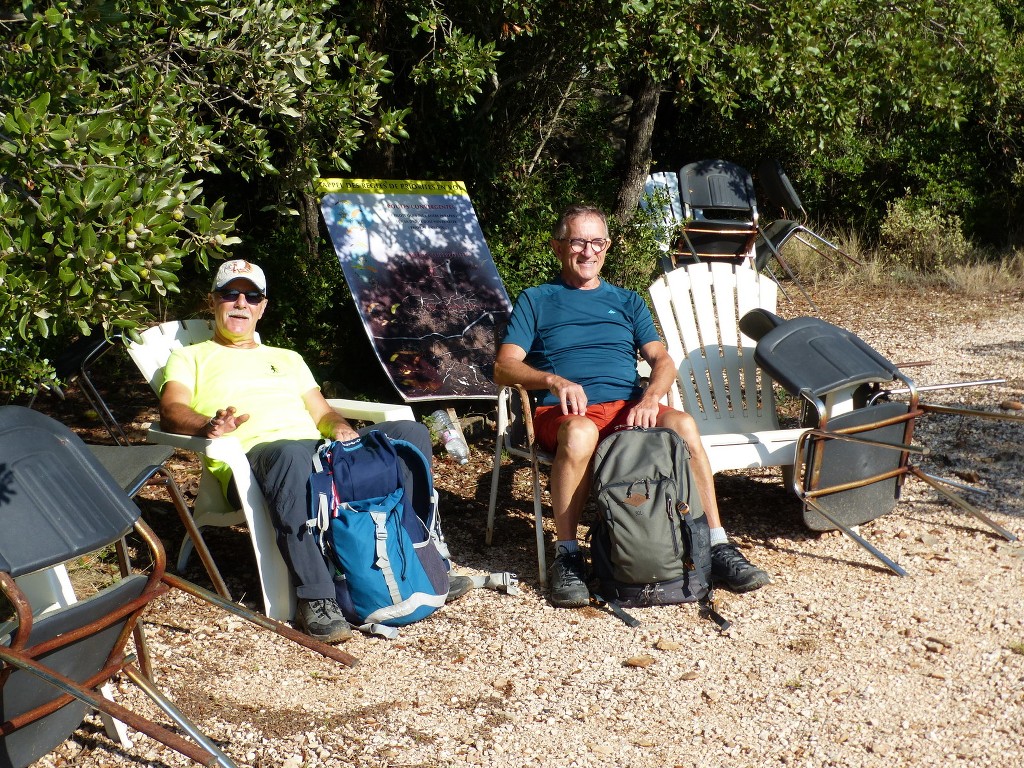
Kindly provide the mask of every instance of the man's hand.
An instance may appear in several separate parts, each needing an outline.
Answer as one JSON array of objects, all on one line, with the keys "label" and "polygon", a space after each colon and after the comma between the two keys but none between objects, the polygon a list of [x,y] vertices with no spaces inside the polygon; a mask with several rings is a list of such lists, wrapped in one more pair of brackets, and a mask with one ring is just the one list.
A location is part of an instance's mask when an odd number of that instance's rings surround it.
[{"label": "man's hand", "polygon": [[558,376],[550,385],[549,390],[552,394],[559,398],[560,405],[562,413],[566,415],[582,415],[586,413],[588,402],[584,389],[581,385]]},{"label": "man's hand", "polygon": [[584,415],[588,405],[588,399],[581,385],[557,375],[541,371],[525,363],[526,351],[516,345],[506,343],[501,346],[496,357],[494,371],[494,380],[499,386],[520,385],[529,390],[547,389],[553,395],[558,398],[562,413],[566,415]]},{"label": "man's hand", "polygon": [[359,438],[359,434],[355,431],[347,421],[334,426],[333,433],[333,439],[337,441],[347,441]]},{"label": "man's hand", "polygon": [[218,409],[216,413],[206,424],[202,434],[209,438],[216,438],[230,433],[250,419],[249,414],[244,414],[236,415],[236,409],[232,405],[224,409]]},{"label": "man's hand", "polygon": [[658,401],[652,401],[647,398],[643,398],[632,407],[627,415],[626,424],[629,426],[634,426],[648,428],[652,428],[656,426],[660,409]]}]

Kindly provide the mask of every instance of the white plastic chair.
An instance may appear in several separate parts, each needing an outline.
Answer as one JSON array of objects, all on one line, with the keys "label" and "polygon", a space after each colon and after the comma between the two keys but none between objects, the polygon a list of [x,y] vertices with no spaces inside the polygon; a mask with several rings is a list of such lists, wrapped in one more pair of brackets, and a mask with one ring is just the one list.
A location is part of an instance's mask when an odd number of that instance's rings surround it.
[{"label": "white plastic chair", "polygon": [[[236,511],[227,501],[216,478],[204,467],[192,515],[197,527],[247,524],[254,548],[266,615],[276,620],[291,620],[295,611],[295,592],[290,573],[280,552],[265,500],[251,473],[247,458],[238,440],[231,436],[212,439],[162,432],[158,423],[153,423],[148,432],[149,441],[196,452],[224,463],[230,468],[242,507]],[[213,334],[213,322],[201,319],[167,322],[151,327],[142,333],[142,342],[128,344],[128,353],[157,394],[163,381],[163,369],[172,350],[210,339]],[[376,422],[391,420],[415,419],[410,406],[334,399],[327,401],[346,418]],[[184,568],[192,551],[192,540],[186,536],[179,551],[177,566],[179,571]]]},{"label": "white plastic chair", "polygon": [[669,405],[682,408],[696,420],[712,471],[778,466],[784,468],[784,476],[790,477],[802,428],[779,429],[772,381],[754,362],[755,341],[740,331],[739,318],[756,307],[775,312],[778,286],[769,278],[762,276],[746,262],[737,266],[722,262],[689,264],[658,278],[649,290],[669,353],[678,365],[677,379],[669,395]]}]

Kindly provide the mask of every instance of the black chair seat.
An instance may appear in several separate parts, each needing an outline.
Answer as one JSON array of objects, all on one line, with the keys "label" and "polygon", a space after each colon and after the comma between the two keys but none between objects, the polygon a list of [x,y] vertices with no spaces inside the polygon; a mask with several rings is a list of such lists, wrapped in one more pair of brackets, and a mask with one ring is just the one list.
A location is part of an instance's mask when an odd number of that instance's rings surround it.
[{"label": "black chair seat", "polygon": [[814,397],[819,398],[842,389],[855,387],[861,384],[892,381],[899,369],[854,334],[818,318],[800,317],[785,322],[770,330],[758,341],[755,350],[755,360],[774,380],[792,394],[808,393]]}]

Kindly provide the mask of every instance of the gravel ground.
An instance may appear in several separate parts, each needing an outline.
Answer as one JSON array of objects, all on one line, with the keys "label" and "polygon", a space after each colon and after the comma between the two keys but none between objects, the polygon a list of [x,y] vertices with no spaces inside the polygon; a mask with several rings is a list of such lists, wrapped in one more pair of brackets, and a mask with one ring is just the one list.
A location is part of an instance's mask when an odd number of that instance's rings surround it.
[{"label": "gravel ground", "polygon": [[[522,590],[518,597],[478,589],[391,641],[359,636],[344,647],[360,660],[354,669],[340,666],[180,595],[165,597],[146,624],[162,687],[240,764],[251,766],[630,766],[1007,766],[1024,764],[1024,545],[1006,541],[917,481],[909,481],[895,512],[863,526],[862,533],[911,573],[900,579],[845,536],[806,530],[796,500],[781,489],[778,472],[728,473],[716,477],[725,526],[751,559],[772,573],[773,584],[747,596],[719,592],[719,609],[733,624],[724,634],[689,605],[636,610],[641,626],[632,629],[599,608],[553,610],[537,590],[527,469],[519,469],[504,498],[494,548],[482,546],[490,472],[488,439],[480,439],[466,468],[437,462],[445,526],[459,569],[473,573],[507,569],[521,574]],[[945,294],[899,293],[851,303],[850,296],[815,294],[826,318],[849,328],[896,362],[931,360],[933,364],[908,371],[919,385],[1003,376],[1003,385],[929,393],[926,402],[967,404],[989,412],[1024,399],[1024,320],[1017,295],[970,302]],[[1024,424],[933,415],[919,420],[916,440],[933,450],[922,465],[939,475],[971,481],[991,494],[970,498],[1015,535],[1024,535],[1024,475],[1020,453]],[[77,734],[37,766],[188,765],[186,759],[139,735],[132,751],[114,746],[91,719]],[[211,544],[233,588],[248,588],[246,538],[235,531],[210,533]],[[177,538],[172,513],[154,504],[147,515]],[[121,682],[122,700],[154,713],[128,682]]]}]

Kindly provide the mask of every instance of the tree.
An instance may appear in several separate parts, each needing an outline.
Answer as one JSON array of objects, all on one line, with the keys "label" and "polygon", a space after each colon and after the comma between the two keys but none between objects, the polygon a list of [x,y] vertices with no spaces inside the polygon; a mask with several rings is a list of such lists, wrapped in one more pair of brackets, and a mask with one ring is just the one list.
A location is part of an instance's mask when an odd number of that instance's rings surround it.
[{"label": "tree", "polygon": [[224,202],[203,199],[207,175],[228,172],[246,180],[279,178],[275,203],[284,210],[303,198],[324,159],[342,171],[362,143],[398,141],[403,135],[403,110],[380,107],[378,89],[389,77],[384,58],[340,30],[330,1],[241,0],[226,8],[215,2],[119,2],[115,0],[24,2],[20,13],[0,19],[0,121],[0,347],[0,389],[16,392],[53,373],[49,360],[66,338],[78,333],[130,331],[150,316],[157,301],[178,290],[178,272],[226,254],[225,248],[238,242]]},{"label": "tree", "polygon": [[660,91],[667,89],[683,104],[701,103],[725,119],[754,114],[764,130],[787,135],[791,150],[811,153],[889,120],[889,116],[911,114],[938,123],[960,127],[981,98],[989,102],[994,114],[1006,101],[1012,81],[1007,36],[994,4],[988,0],[937,0],[879,3],[868,0],[827,0],[815,3],[795,0],[763,6],[738,0],[639,0],[621,3],[622,15],[599,46],[623,87],[634,95],[623,177],[615,214],[625,220],[635,211],[651,156],[651,139]]}]

